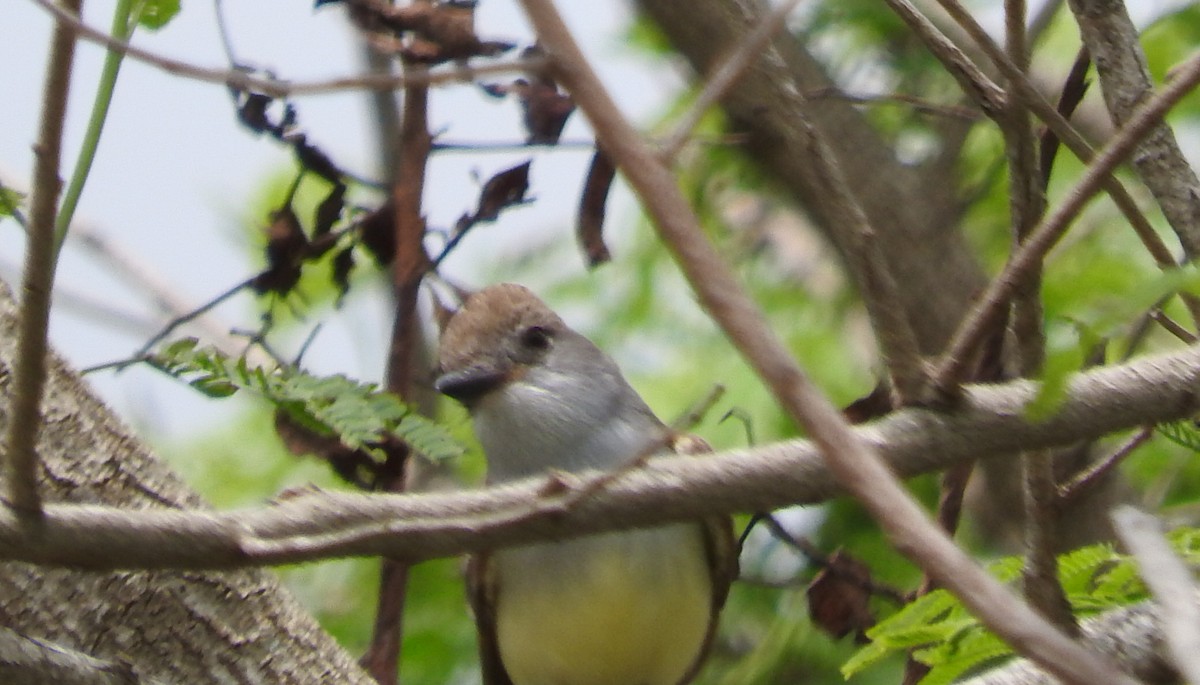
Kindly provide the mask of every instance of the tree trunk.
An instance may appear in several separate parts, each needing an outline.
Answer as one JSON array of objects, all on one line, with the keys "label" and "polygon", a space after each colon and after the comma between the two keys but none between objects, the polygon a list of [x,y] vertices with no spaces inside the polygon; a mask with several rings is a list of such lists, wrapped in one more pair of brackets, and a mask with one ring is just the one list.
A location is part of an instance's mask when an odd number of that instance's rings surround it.
[{"label": "tree trunk", "polygon": [[[316,684],[336,682],[366,685],[371,682],[354,661],[281,586],[269,571],[199,572],[184,571],[98,573],[46,568],[20,563],[0,563],[0,624],[26,636],[50,641],[101,660],[130,665],[140,679],[127,682]],[[45,501],[118,505],[132,509],[161,507],[198,508],[207,506],[123,424],[56,354],[51,354],[43,407],[44,423],[38,439],[41,490]],[[12,387],[12,361],[16,348],[16,306],[7,285],[0,283],[0,422],[8,421]],[[48,673],[40,682],[64,682]]]}]

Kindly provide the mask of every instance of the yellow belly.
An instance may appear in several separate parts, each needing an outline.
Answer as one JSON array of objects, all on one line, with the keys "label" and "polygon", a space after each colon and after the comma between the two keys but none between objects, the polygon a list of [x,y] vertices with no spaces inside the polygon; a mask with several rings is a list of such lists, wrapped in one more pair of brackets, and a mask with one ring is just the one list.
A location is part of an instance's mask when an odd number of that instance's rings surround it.
[{"label": "yellow belly", "polygon": [[711,581],[700,525],[681,524],[663,528],[603,535],[500,552],[494,558],[498,575],[497,637],[502,660],[515,685],[676,685],[695,660],[703,645],[711,612]]}]

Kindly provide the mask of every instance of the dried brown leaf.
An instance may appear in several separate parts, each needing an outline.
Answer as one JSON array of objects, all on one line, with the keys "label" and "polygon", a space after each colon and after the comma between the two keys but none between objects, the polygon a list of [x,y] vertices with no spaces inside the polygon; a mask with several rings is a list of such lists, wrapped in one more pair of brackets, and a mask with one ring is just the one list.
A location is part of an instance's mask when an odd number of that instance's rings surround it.
[{"label": "dried brown leaf", "polygon": [[525,196],[529,186],[529,171],[532,160],[526,162],[502,171],[492,176],[484,185],[481,191],[477,208],[473,217],[473,221],[494,221],[505,208],[525,202]]},{"label": "dried brown leaf", "polygon": [[608,194],[615,176],[615,167],[609,157],[601,150],[597,148],[589,167],[581,197],[577,220],[577,236],[590,268],[611,260],[611,254],[605,243],[603,235],[603,225],[606,214],[606,203]]},{"label": "dried brown leaf", "polygon": [[300,264],[308,247],[308,241],[298,218],[289,205],[273,213],[271,222],[266,229],[267,239],[265,250],[268,266],[254,281],[253,288],[260,293],[273,292],[284,294],[290,292],[300,278]]},{"label": "dried brown leaf", "polygon": [[865,631],[876,623],[868,605],[870,597],[871,577],[868,567],[842,550],[838,550],[829,557],[827,566],[820,571],[807,588],[810,618],[819,628],[839,639],[853,632],[858,643],[866,643]]}]

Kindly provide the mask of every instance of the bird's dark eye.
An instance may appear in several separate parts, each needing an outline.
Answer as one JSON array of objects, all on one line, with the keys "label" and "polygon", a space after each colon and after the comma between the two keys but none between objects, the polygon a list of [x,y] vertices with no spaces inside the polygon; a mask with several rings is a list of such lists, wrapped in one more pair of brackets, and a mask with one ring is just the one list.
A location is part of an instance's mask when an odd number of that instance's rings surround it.
[{"label": "bird's dark eye", "polygon": [[551,343],[551,332],[545,328],[540,326],[530,326],[522,331],[521,336],[521,343],[524,348],[531,350],[540,351],[548,349]]}]

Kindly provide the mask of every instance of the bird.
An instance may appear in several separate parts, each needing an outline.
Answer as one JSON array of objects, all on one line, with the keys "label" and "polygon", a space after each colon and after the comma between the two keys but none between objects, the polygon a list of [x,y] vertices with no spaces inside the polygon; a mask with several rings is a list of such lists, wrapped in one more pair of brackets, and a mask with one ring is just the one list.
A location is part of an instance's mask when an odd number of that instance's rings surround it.
[{"label": "bird", "polygon": [[[738,568],[730,517],[714,516],[701,520],[513,547],[472,555],[467,562],[468,599],[475,617],[484,685],[681,685],[694,679],[713,641],[719,616]],[[469,294],[457,311],[445,315],[440,336],[435,389],[466,406],[487,462],[487,482],[497,484],[556,472],[617,471],[655,453],[693,454],[710,450],[699,437],[677,434],[661,422],[624,377],[614,360],[566,323],[527,287],[503,282]]]}]

